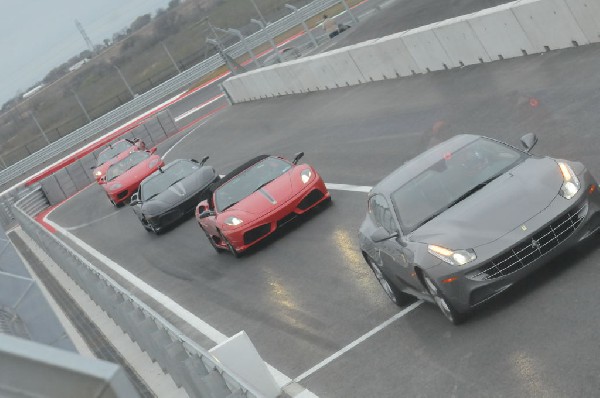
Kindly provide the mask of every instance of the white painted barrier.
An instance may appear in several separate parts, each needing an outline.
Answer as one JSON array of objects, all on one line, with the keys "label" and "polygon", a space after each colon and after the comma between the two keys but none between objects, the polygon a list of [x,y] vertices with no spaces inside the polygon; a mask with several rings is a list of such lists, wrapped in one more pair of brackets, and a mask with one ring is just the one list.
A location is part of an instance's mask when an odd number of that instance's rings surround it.
[{"label": "white painted barrier", "polygon": [[223,83],[234,103],[269,97],[349,86],[362,83],[447,69],[593,43],[600,42],[600,0],[519,0],[499,6],[362,43],[300,59],[260,69],[231,78]]},{"label": "white painted barrier", "polygon": [[569,9],[563,0],[520,0],[512,7],[512,11],[529,38],[534,47],[540,52],[565,48],[573,46],[575,41],[579,45],[590,44],[586,38]]},{"label": "white painted barrier", "polygon": [[242,331],[209,350],[210,353],[220,362],[229,368],[234,375],[261,393],[266,398],[276,398],[281,395],[281,390],[268,368],[266,364],[245,332]]},{"label": "white painted barrier", "polygon": [[536,51],[513,13],[511,9],[513,3],[509,3],[481,11],[476,18],[471,18],[467,21],[471,26],[474,32],[492,60],[517,57],[527,54],[532,54]]},{"label": "white painted barrier", "polygon": [[459,64],[454,64],[445,49],[439,41],[434,32],[439,23],[433,24],[409,30],[399,37],[405,44],[409,53],[422,71],[434,71],[448,69],[459,66]]},{"label": "white painted barrier", "polygon": [[471,65],[486,62],[490,62],[492,59],[485,49],[466,18],[459,17],[441,22],[433,31],[454,65]]},{"label": "white painted barrier", "polygon": [[590,43],[600,42],[600,18],[597,17],[600,15],[600,2],[597,0],[567,0],[566,3],[578,24],[581,29]]}]

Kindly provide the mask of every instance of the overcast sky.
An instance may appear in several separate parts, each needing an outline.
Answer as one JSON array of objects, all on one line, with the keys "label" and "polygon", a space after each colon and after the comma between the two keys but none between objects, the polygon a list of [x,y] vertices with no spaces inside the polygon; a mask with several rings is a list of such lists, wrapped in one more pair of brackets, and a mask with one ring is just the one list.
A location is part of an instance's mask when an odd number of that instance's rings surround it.
[{"label": "overcast sky", "polygon": [[24,92],[35,83],[42,80],[49,71],[87,48],[86,44],[75,25],[75,20],[80,20],[88,36],[94,44],[101,44],[105,38],[112,38],[112,34],[128,26],[137,16],[153,12],[160,8],[166,8],[170,0],[0,0],[0,52],[2,60],[0,64],[0,106],[20,91]]}]

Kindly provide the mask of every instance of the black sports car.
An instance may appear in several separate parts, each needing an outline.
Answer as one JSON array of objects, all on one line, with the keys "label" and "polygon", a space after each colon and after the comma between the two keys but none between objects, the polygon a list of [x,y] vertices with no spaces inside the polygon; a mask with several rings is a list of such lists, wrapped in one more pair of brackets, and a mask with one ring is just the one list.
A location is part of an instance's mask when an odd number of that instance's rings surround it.
[{"label": "black sports car", "polygon": [[167,226],[175,222],[187,214],[192,214],[198,202],[206,199],[209,193],[208,188],[210,184],[221,179],[212,166],[203,166],[208,159],[206,155],[201,161],[178,159],[161,168],[143,180],[137,192],[132,196],[130,204],[146,230],[159,234]]},{"label": "black sports car", "polygon": [[413,296],[435,303],[446,317],[455,324],[461,322],[470,310],[511,286],[561,252],[588,237],[600,227],[600,195],[595,181],[582,163],[537,156],[528,153],[538,140],[532,133],[521,138],[525,152],[503,143],[481,136],[461,135],[439,144],[400,167],[373,188],[368,196],[368,213],[360,228],[359,237],[362,254],[388,296],[398,305],[403,305]]}]

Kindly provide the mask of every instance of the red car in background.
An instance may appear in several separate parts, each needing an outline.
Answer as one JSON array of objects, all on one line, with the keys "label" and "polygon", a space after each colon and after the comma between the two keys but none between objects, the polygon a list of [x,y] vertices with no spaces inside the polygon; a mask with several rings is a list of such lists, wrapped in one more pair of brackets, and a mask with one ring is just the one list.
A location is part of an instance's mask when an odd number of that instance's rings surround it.
[{"label": "red car in background", "polygon": [[119,206],[136,192],[141,182],[148,176],[164,165],[162,158],[155,154],[156,146],[148,151],[134,151],[130,153],[122,159],[112,163],[109,167],[106,173],[99,182],[103,187],[111,203],[116,206]]},{"label": "red car in background", "polygon": [[93,174],[97,182],[103,177],[110,166],[113,163],[124,158],[132,152],[139,150],[137,145],[132,141],[123,139],[113,144],[109,144],[109,147],[102,151],[98,156],[96,166],[92,168],[93,170]]},{"label": "red car in background", "polygon": [[208,200],[200,202],[196,209],[196,219],[213,247],[218,251],[227,250],[237,257],[242,252],[262,240],[289,221],[313,208],[320,203],[332,199],[322,179],[312,166],[305,164],[297,165],[298,160],[303,156],[302,152],[297,154],[292,162],[275,156],[261,155],[247,162],[234,170],[211,187],[212,194]]}]

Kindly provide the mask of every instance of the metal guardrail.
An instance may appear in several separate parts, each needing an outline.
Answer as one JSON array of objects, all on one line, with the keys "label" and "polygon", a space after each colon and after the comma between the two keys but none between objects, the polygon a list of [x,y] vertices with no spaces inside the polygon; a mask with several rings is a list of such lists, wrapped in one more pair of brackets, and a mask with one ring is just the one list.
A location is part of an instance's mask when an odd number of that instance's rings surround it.
[{"label": "metal guardrail", "polygon": [[51,233],[29,216],[20,207],[35,191],[14,204],[14,216],[21,226],[43,249],[139,346],[145,352],[158,363],[162,370],[169,373],[177,386],[184,388],[190,397],[230,398],[258,398],[262,395],[233,376],[231,371],[221,363],[215,362],[212,356],[165,319],[111,278],[93,265],[58,237]]},{"label": "metal guardrail", "polygon": [[[204,76],[224,65],[224,62],[219,55],[215,55],[154,88],[138,96],[129,102],[110,112],[94,120],[86,125],[50,144],[24,159],[0,171],[0,185],[3,185],[24,174],[30,170],[82,143],[99,132],[108,128],[125,119],[133,117],[137,113],[146,109],[167,96],[184,89]],[[309,4],[269,25],[265,29],[272,38],[288,31],[303,21],[326,10],[332,6],[341,2],[341,0],[315,0]],[[255,48],[268,42],[263,32],[259,31],[245,38],[251,47]],[[240,56],[246,52],[243,43],[239,42],[225,49],[227,53],[234,58]]]}]

